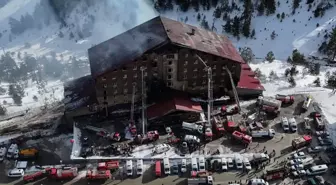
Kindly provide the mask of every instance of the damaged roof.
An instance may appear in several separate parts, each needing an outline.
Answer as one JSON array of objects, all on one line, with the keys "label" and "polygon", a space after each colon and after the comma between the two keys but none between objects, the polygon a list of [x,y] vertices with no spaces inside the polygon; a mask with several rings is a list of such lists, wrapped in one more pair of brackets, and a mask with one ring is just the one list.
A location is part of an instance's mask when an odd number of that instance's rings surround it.
[{"label": "damaged roof", "polygon": [[98,102],[96,98],[96,93],[94,83],[94,81],[90,74],[86,76],[82,77],[68,82],[64,83],[64,99],[65,111],[70,111],[74,110],[78,108],[84,107],[89,105],[98,104]]},{"label": "damaged roof", "polygon": [[164,116],[165,115],[169,114],[176,111],[193,112],[200,113],[204,111],[198,102],[191,101],[189,98],[180,96],[176,96],[172,98],[155,104],[147,108],[147,117],[149,120]]},{"label": "damaged roof", "polygon": [[88,51],[92,76],[96,77],[110,70],[116,69],[133,61],[148,51],[170,43],[211,54],[238,62],[243,63],[243,60],[235,48],[226,36],[217,34],[213,32],[163,17],[158,16],[123,33],[91,48]]}]

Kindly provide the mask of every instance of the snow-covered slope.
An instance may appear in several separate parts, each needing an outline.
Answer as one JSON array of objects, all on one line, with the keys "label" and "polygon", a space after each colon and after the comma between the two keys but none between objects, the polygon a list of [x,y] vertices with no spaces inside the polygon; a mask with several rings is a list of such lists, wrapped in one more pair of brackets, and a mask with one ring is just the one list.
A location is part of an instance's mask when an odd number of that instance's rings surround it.
[{"label": "snow-covered slope", "polygon": [[[287,57],[291,55],[293,49],[295,48],[307,55],[310,54],[315,55],[317,54],[318,44],[321,44],[326,30],[329,31],[334,26],[336,26],[336,8],[334,7],[326,11],[325,15],[321,18],[314,18],[313,12],[312,12],[321,0],[315,0],[315,5],[308,11],[308,6],[305,1],[301,1],[300,7],[297,9],[296,14],[292,15],[292,1],[280,1],[280,6],[277,6],[275,14],[268,16],[257,16],[257,12],[255,11],[251,24],[251,29],[255,29],[256,33],[255,38],[257,39],[246,38],[243,36],[238,40],[232,36],[228,35],[231,40],[233,41],[237,48],[242,47],[251,47],[256,57],[264,58],[269,51],[273,51],[277,59],[287,59]],[[215,8],[212,8],[208,11],[203,11],[201,7],[199,12],[197,12],[191,7],[189,11],[185,12],[178,11],[176,6],[173,11],[168,11],[162,14],[163,15],[176,20],[183,21],[188,17],[188,23],[199,27],[201,22],[197,20],[197,14],[200,13],[202,18],[204,15],[210,26],[214,23],[217,32],[220,33],[226,34],[221,27],[226,23],[220,18],[215,20],[213,16]],[[282,23],[276,16],[279,12],[281,15],[283,11],[286,15]],[[278,35],[273,41],[270,36],[273,31]],[[234,12],[229,16],[232,18],[236,15],[240,16],[241,13]],[[239,7],[242,7],[241,2]]]}]

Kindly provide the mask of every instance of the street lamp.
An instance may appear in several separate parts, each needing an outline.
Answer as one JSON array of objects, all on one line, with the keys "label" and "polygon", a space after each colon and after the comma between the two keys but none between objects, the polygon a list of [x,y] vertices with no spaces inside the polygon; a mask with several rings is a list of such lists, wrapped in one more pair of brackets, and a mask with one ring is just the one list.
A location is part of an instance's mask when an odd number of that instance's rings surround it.
[{"label": "street lamp", "polygon": [[206,68],[208,77],[208,103],[207,107],[208,111],[207,109],[208,126],[212,125],[211,124],[211,117],[212,105],[213,99],[212,82],[212,71],[211,67],[208,66],[202,59],[202,58],[197,55],[196,56],[203,64]]}]

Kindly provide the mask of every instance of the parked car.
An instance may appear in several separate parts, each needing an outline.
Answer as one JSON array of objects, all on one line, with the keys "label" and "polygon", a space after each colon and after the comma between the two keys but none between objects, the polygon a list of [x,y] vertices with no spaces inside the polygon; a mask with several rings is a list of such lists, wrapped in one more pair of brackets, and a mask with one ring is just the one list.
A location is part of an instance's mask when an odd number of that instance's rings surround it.
[{"label": "parked car", "polygon": [[301,176],[305,176],[306,175],[306,171],[303,169],[301,170],[297,170],[292,172],[292,175],[295,177]]},{"label": "parked car", "polygon": [[298,152],[293,154],[293,159],[305,159],[306,157],[305,153],[303,152]]},{"label": "parked car", "polygon": [[289,123],[287,117],[282,117],[281,120],[281,125],[283,129],[285,132],[288,131],[289,131]]},{"label": "parked car", "polygon": [[311,146],[313,147],[309,147],[308,150],[309,153],[318,153],[325,150],[324,147],[320,146]]},{"label": "parked car", "polygon": [[14,178],[23,177],[24,175],[24,170],[22,169],[13,169],[9,171],[7,175],[8,175],[8,177]]},{"label": "parked car", "polygon": [[296,170],[300,170],[304,169],[304,165],[300,164],[295,164],[291,166],[291,170],[296,171]]},{"label": "parked car", "polygon": [[328,138],[318,137],[318,140],[321,145],[326,146],[332,145],[333,143],[332,139]]},{"label": "parked car", "polygon": [[290,161],[290,164],[293,165],[298,164],[302,164],[302,160],[300,159],[294,159]]}]

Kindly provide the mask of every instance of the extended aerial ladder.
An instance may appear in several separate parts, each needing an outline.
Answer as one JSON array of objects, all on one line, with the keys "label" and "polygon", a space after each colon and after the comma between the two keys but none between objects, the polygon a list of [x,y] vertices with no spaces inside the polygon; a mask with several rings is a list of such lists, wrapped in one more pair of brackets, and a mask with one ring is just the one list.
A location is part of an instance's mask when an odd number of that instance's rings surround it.
[{"label": "extended aerial ladder", "polygon": [[130,119],[129,130],[132,136],[135,136],[137,133],[136,125],[135,124],[134,117],[135,101],[135,97],[136,85],[137,84],[133,83],[132,96],[131,110],[130,115]]},{"label": "extended aerial ladder", "polygon": [[234,97],[236,103],[238,108],[238,112],[241,113],[241,109],[238,95],[235,85],[233,80],[232,75],[230,71],[226,66],[225,69],[227,72],[229,76],[232,87],[232,89]]}]

